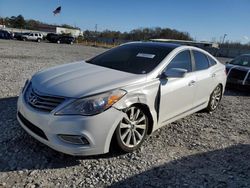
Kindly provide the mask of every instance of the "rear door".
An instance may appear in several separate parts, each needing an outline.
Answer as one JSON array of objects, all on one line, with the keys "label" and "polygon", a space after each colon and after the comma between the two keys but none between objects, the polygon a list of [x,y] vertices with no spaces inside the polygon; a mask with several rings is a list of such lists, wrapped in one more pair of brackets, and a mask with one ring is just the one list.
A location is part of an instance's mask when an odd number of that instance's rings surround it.
[{"label": "rear door", "polygon": [[210,68],[210,63],[208,59],[207,55],[200,51],[196,50],[192,50],[193,57],[195,62],[196,84],[196,88],[197,87],[195,96],[194,101],[194,106],[197,106],[205,104],[209,99],[211,93],[215,87],[214,85],[215,85],[214,77],[216,76],[213,70],[213,66],[211,67]]},{"label": "rear door", "polygon": [[159,122],[163,125],[169,121],[193,108],[193,101],[196,90],[196,76],[192,70],[193,68],[191,58],[190,50],[184,50],[186,51],[179,52],[168,65],[165,69],[175,68],[179,68],[186,69],[188,72],[185,77],[181,78],[164,78],[160,80],[161,82],[160,88],[161,96],[160,101],[159,118]]}]

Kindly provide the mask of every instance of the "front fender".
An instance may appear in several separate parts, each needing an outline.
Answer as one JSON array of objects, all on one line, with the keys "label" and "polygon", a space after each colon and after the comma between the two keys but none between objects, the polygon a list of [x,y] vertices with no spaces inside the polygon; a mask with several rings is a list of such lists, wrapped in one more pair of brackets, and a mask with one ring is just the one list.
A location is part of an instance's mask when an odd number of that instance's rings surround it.
[{"label": "front fender", "polygon": [[154,131],[158,126],[158,121],[159,103],[159,99],[160,95],[159,94],[160,90],[159,85],[160,87],[160,81],[156,79],[152,81],[141,84],[138,84],[124,88],[123,89],[127,91],[127,94],[119,101],[113,105],[113,107],[119,110],[123,110],[129,107],[134,104],[142,104],[147,106],[149,110],[153,120],[153,126],[152,130]]}]

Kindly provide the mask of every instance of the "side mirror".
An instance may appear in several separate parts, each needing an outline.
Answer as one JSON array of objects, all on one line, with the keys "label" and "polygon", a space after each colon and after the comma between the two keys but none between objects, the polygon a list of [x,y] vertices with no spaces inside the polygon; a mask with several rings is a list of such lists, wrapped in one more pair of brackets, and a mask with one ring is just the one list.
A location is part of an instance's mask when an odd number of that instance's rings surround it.
[{"label": "side mirror", "polygon": [[163,75],[165,76],[163,77],[174,78],[181,78],[185,77],[185,76],[187,72],[187,71],[186,69],[176,68],[171,68],[169,69],[164,71]]}]

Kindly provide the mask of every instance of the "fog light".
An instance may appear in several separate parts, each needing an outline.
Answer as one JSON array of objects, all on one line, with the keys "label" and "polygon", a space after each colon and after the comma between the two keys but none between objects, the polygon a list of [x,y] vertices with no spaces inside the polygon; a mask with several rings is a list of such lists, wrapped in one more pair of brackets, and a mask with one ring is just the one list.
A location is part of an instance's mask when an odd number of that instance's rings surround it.
[{"label": "fog light", "polygon": [[73,144],[89,145],[89,144],[88,140],[84,137],[80,135],[58,135],[59,138],[65,142]]}]

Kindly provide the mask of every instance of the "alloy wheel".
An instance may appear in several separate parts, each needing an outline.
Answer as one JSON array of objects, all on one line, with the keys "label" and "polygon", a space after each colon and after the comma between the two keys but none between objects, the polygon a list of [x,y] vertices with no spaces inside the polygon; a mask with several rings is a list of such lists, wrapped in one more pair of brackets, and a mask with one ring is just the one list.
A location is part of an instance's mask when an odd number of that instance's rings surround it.
[{"label": "alloy wheel", "polygon": [[134,106],[128,109],[125,116],[122,120],[119,126],[119,136],[121,141],[126,147],[133,148],[140,144],[143,140],[144,140],[147,128],[147,118],[143,111],[140,109]]},{"label": "alloy wheel", "polygon": [[213,92],[211,98],[211,108],[212,110],[216,109],[221,99],[221,87],[219,86],[217,86]]}]

